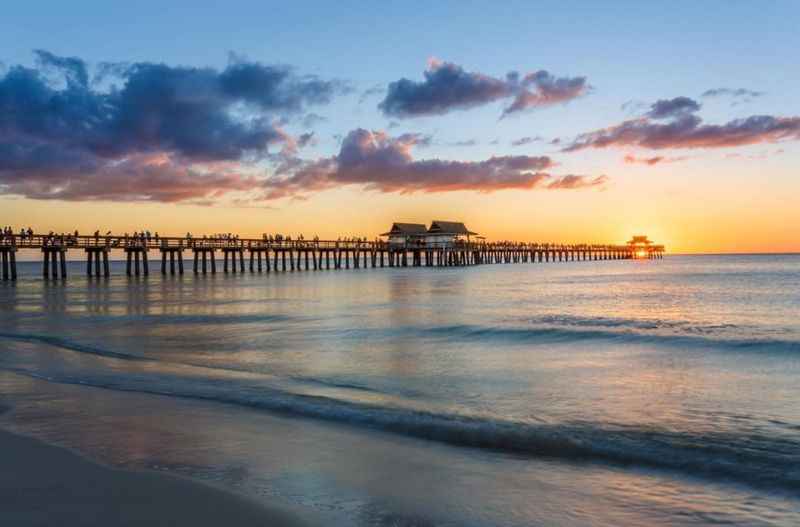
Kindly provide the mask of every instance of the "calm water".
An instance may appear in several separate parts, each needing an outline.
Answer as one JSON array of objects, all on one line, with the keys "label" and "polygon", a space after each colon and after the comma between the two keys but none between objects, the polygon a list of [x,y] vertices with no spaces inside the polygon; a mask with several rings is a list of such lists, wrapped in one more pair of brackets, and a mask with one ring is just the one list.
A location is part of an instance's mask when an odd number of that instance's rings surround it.
[{"label": "calm water", "polygon": [[86,279],[78,262],[66,284],[41,281],[38,264],[23,264],[19,283],[0,285],[0,383],[1,425],[67,446],[112,465],[171,471],[214,482],[257,497],[313,509],[338,525],[528,526],[533,525],[800,525],[800,256],[674,256],[662,260],[499,265],[462,269],[391,269],[128,279],[118,264],[111,279]]}]

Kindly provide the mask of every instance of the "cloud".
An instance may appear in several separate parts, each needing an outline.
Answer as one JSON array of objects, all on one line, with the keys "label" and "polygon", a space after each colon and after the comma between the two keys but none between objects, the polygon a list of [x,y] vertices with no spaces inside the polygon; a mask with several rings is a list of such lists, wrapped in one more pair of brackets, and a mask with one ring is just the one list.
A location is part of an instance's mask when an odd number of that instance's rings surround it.
[{"label": "cloud", "polygon": [[448,146],[463,147],[470,147],[475,146],[478,144],[478,140],[473,138],[472,139],[468,139],[459,141],[456,141],[448,143]]},{"label": "cloud", "polygon": [[632,99],[624,102],[620,107],[622,111],[629,114],[638,113],[643,109],[647,107],[647,104],[638,100]]},{"label": "cloud", "polygon": [[304,116],[302,120],[302,126],[307,129],[313,128],[316,125],[327,121],[327,118],[315,113],[311,112]]},{"label": "cloud", "polygon": [[314,132],[308,132],[300,135],[297,139],[297,146],[302,148],[310,144],[316,144],[316,140]]},{"label": "cloud", "polygon": [[[36,67],[12,66],[0,77],[0,190],[37,198],[84,199],[146,199],[171,202],[184,195],[193,200],[200,191],[210,196],[246,188],[251,181],[232,172],[218,173],[206,167],[223,161],[248,163],[266,157],[274,144],[294,149],[295,141],[277,125],[279,117],[302,112],[307,106],[325,104],[343,89],[341,83],[295,73],[290,67],[264,65],[257,62],[234,61],[222,70],[141,62],[130,64],[106,64],[100,68],[101,79],[114,83],[104,90],[90,80],[90,68],[80,57],[60,57],[38,49]],[[170,174],[187,189],[182,193],[165,179]],[[52,187],[47,193],[41,185],[44,180]],[[163,192],[152,187],[155,183],[165,186]],[[30,185],[19,177],[30,178]],[[153,163],[155,158],[169,161]],[[165,176],[155,176],[159,169]]]},{"label": "cloud", "polygon": [[536,142],[542,141],[544,139],[539,136],[525,136],[527,137],[522,137],[518,139],[511,141],[511,146],[517,147],[527,145]]},{"label": "cloud", "polygon": [[568,101],[585,93],[589,88],[585,77],[558,78],[543,70],[528,74],[521,79],[518,72],[509,72],[503,79],[476,72],[468,72],[458,65],[433,59],[424,73],[424,80],[420,82],[404,78],[389,84],[385,98],[377,107],[387,116],[403,118],[432,115],[441,115],[457,110],[463,110],[514,97],[512,103],[503,112],[503,116],[530,108],[547,106]]},{"label": "cloud", "polygon": [[602,187],[609,182],[609,178],[605,175],[594,177],[579,175],[567,175],[554,178],[546,185],[546,189],[578,189],[596,187]]},{"label": "cloud", "polygon": [[638,157],[628,153],[623,159],[625,163],[632,164],[642,164],[650,166],[662,163],[670,163],[682,161],[688,159],[686,156],[676,157],[656,156],[652,157]]},{"label": "cloud", "polygon": [[[757,115],[742,119],[736,119],[722,125],[703,124],[702,119],[694,114],[700,106],[689,98],[680,97],[675,99],[658,101],[645,116],[625,121],[617,125],[579,135],[574,141],[563,148],[563,152],[572,152],[589,148],[626,147],[639,147],[651,149],[681,148],[685,149],[706,148],[722,148],[764,143],[771,143],[783,140],[800,139],[800,117],[780,117],[765,115]],[[667,122],[656,122],[664,118]]]},{"label": "cloud", "polygon": [[661,99],[652,104],[650,111],[645,115],[653,119],[666,119],[678,117],[700,111],[701,105],[692,99],[682,96],[671,99]]},{"label": "cloud", "polygon": [[184,201],[216,199],[230,192],[255,190],[261,184],[259,179],[240,173],[235,167],[224,164],[188,165],[163,154],[136,154],[119,161],[82,155],[50,145],[6,145],[0,146],[3,163],[0,169],[0,191],[6,194],[19,195],[34,199],[53,199],[79,201],[107,200],[112,201],[150,201],[171,203]]},{"label": "cloud", "polygon": [[565,103],[581,96],[588,92],[590,88],[585,77],[557,78],[546,71],[542,70],[524,76],[522,83],[523,88],[519,91],[511,105],[503,111],[504,116],[531,108],[550,106],[561,103]]},{"label": "cloud", "polygon": [[368,99],[374,96],[382,95],[386,89],[383,85],[378,84],[371,87],[363,91],[360,96],[358,100],[358,104],[362,104]]},{"label": "cloud", "polygon": [[719,97],[726,96],[736,98],[752,99],[763,96],[764,92],[757,91],[741,88],[734,89],[728,88],[717,88],[713,89],[710,89],[701,94],[702,97]]},{"label": "cloud", "polygon": [[270,179],[266,185],[265,199],[275,199],[287,197],[301,198],[311,193],[351,185],[359,185],[369,190],[389,193],[442,192],[470,190],[487,193],[507,189],[573,189],[602,186],[608,179],[604,176],[594,178],[578,175],[556,176],[544,172],[555,165],[548,156],[499,156],[480,161],[452,161],[437,159],[414,160],[412,150],[420,140],[414,133],[392,138],[385,133],[357,129],[350,132],[343,141],[338,155],[303,164],[286,177]]}]

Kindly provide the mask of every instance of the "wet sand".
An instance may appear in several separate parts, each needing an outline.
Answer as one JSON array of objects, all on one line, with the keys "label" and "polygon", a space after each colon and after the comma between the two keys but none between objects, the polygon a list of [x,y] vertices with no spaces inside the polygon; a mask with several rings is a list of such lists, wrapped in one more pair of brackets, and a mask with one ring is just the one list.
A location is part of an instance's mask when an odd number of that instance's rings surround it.
[{"label": "wet sand", "polygon": [[161,473],[118,470],[99,465],[65,449],[45,444],[37,440],[0,430],[0,525],[29,526],[174,526],[307,526],[317,524],[280,508],[268,509],[250,500],[204,484]]}]

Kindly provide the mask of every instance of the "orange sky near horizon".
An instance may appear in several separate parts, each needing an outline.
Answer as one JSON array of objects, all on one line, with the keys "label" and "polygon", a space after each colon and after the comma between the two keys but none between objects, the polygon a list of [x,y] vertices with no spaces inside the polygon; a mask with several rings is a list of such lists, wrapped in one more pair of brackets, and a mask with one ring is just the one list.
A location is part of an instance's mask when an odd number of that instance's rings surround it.
[{"label": "orange sky near horizon", "polygon": [[691,183],[692,175],[658,175],[633,173],[614,178],[604,191],[502,191],[489,194],[465,192],[401,195],[365,191],[355,187],[325,191],[304,200],[282,200],[249,207],[222,204],[211,206],[151,203],[75,202],[0,197],[0,223],[12,225],[16,229],[29,226],[40,232],[77,230],[88,234],[96,229],[121,233],[147,229],[165,235],[200,235],[227,231],[254,238],[265,232],[334,239],[340,236],[365,236],[370,239],[387,230],[393,221],[429,223],[433,219],[461,221],[490,240],[503,240],[578,243],[622,243],[635,234],[645,234],[658,243],[663,243],[669,253],[763,253],[800,252],[800,240],[793,226],[800,225],[800,213],[791,190],[769,189],[753,178],[741,177],[725,189]]}]

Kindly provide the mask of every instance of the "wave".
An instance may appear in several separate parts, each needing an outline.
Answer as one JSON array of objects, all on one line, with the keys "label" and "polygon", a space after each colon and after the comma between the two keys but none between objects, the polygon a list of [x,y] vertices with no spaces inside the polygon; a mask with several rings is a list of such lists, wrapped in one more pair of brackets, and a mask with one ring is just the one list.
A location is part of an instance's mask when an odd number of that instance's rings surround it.
[{"label": "wave", "polygon": [[618,329],[537,325],[531,327],[460,324],[417,328],[408,328],[408,332],[436,338],[456,339],[463,341],[504,341],[514,343],[537,343],[600,340],[612,341],[616,343],[648,344],[670,346],[719,348],[745,351],[750,350],[780,352],[800,352],[800,341],[765,337],[734,337],[718,338],[706,336],[685,334],[668,334],[653,332],[639,331],[623,325],[614,326]]},{"label": "wave", "polygon": [[664,469],[698,477],[782,490],[794,494],[800,492],[800,442],[786,437],[775,437],[752,432],[733,433],[725,432],[694,433],[689,431],[671,431],[653,427],[614,427],[591,423],[555,424],[505,420],[479,415],[466,415],[369,404],[333,399],[325,396],[294,393],[266,386],[209,378],[160,376],[147,379],[139,377],[126,378],[113,374],[92,377],[63,375],[46,375],[17,367],[5,367],[8,371],[50,382],[231,404],[288,415],[306,417],[457,446],[491,450],[516,455],[557,459],[569,462],[600,462],[630,468]]},{"label": "wave", "polygon": [[32,334],[8,333],[0,333],[0,338],[24,342],[42,343],[67,350],[109,358],[132,361],[146,361],[151,359],[144,357],[123,353],[108,350],[78,343],[63,338],[46,335]]}]

